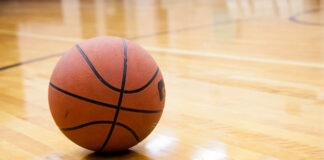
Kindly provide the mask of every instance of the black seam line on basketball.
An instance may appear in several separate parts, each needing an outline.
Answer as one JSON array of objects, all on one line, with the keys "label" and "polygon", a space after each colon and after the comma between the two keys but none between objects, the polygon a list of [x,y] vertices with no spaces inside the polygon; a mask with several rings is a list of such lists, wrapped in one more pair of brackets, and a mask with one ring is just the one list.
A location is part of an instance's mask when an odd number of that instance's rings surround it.
[{"label": "black seam line on basketball", "polygon": [[110,124],[114,122],[112,121],[92,121],[94,122],[90,122],[82,124],[77,126],[66,128],[59,128],[63,131],[70,131],[75,130],[88,126],[98,124]]},{"label": "black seam line on basketball", "polygon": [[95,104],[107,107],[113,108],[117,108],[117,106],[105,103],[104,103],[90,99],[83,97],[80,96],[69,92],[62,89],[56,86],[52,83],[50,83],[50,86],[59,91],[67,95],[71,96],[75,98],[77,98],[81,100],[89,102]]},{"label": "black seam line on basketball", "polygon": [[121,110],[133,112],[142,113],[160,113],[164,110],[142,110],[134,109],[130,108],[120,107]]},{"label": "black seam line on basketball", "polygon": [[82,55],[86,62],[94,73],[99,80],[105,85],[115,91],[120,92],[120,89],[117,88],[111,85],[103,79],[99,73],[97,71],[86,55],[82,49],[81,49],[79,45],[76,45],[76,47],[79,51],[81,55]]},{"label": "black seam line on basketball", "polygon": [[[121,90],[108,83],[108,82],[104,80],[95,68],[89,59],[79,45],[76,45],[76,47],[85,60],[86,62],[89,66],[98,79],[106,86],[110,88],[115,91],[120,92],[121,92]],[[136,93],[141,91],[150,85],[153,81],[157,75],[159,71],[159,70],[158,66],[157,69],[153,76],[152,77],[144,86],[134,90],[126,90],[123,92],[129,94],[133,93]]]},{"label": "black seam line on basketball", "polygon": [[138,142],[140,141],[138,136],[137,136],[136,132],[129,127],[124,124],[118,122],[115,124],[121,126],[125,128],[133,134],[135,138]]},{"label": "black seam line on basketball", "polygon": [[[70,131],[75,130],[89,126],[97,124],[111,124],[114,122],[112,121],[92,121],[94,122],[90,122],[86,123],[76,126],[68,128],[59,128],[63,131]],[[118,122],[117,121],[116,125],[120,126],[126,129],[134,136],[137,141],[139,141],[139,137],[137,136],[136,132],[126,125]]]},{"label": "black seam line on basketball", "polygon": [[123,45],[124,51],[124,57],[123,74],[121,87],[120,94],[118,101],[118,107],[115,113],[115,114],[112,125],[111,126],[108,134],[106,139],[103,144],[99,150],[100,153],[103,149],[104,149],[110,138],[111,137],[116,123],[120,109],[121,104],[122,102],[124,90],[126,81],[127,65],[127,48],[126,43],[124,39],[121,39]]},{"label": "black seam line on basketball", "polygon": [[[49,85],[58,91],[70,96],[87,102],[98,105],[104,107],[115,108],[116,110],[117,106],[110,104],[105,103],[98,101],[83,97],[69,92],[62,89],[58,87],[52,83]],[[163,111],[164,110],[142,110],[129,108],[123,107],[121,105],[120,109],[126,111],[141,113],[159,113]]]},{"label": "black seam line on basketball", "polygon": [[151,84],[154,80],[158,74],[159,70],[159,67],[157,67],[157,69],[153,76],[144,86],[139,88],[135,90],[125,90],[124,93],[128,94],[132,93],[136,93],[142,91],[143,90]]}]

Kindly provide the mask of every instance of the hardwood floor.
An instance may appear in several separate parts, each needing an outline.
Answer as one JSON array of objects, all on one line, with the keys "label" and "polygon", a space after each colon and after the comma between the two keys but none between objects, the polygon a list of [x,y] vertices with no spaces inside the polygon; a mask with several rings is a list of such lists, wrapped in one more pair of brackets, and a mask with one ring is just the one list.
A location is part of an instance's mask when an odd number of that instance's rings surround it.
[{"label": "hardwood floor", "polygon": [[[324,2],[320,0],[274,0],[203,0],[176,1],[160,0],[151,1],[101,0],[88,1],[82,0],[36,1],[13,0],[15,1],[0,1],[0,160],[13,159],[140,159],[255,160],[324,160]],[[124,37],[141,45],[153,56],[163,73],[167,92],[165,110],[161,119],[155,130],[144,141],[127,151],[119,153],[97,154],[76,145],[65,137],[56,126],[49,110],[47,95],[49,78],[55,65],[63,53],[76,44],[86,39],[104,35]]]}]

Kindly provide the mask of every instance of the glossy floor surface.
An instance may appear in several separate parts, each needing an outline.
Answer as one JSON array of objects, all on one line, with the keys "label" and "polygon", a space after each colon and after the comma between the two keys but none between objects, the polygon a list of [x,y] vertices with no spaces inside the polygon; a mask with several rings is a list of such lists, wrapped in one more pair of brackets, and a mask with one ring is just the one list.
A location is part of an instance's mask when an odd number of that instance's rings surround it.
[{"label": "glossy floor surface", "polygon": [[[69,159],[166,159],[229,160],[324,160],[324,1],[318,0],[187,0],[174,1],[168,0],[142,1],[122,0],[109,1],[99,0],[87,1],[83,0],[39,1],[0,1],[0,159],[46,159],[50,160]],[[138,145],[125,152],[102,155],[95,154],[72,143],[57,128],[50,114],[47,97],[49,78],[54,67],[63,53],[84,39],[103,35],[118,36],[132,40],[145,48],[155,59],[163,72],[167,93],[165,110],[159,123],[151,135]]]}]

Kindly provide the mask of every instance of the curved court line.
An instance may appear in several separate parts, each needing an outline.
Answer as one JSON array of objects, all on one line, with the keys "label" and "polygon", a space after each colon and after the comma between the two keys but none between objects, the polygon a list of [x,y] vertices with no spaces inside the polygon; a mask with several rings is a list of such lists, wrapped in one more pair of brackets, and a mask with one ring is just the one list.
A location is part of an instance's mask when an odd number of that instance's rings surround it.
[{"label": "curved court line", "polygon": [[[66,128],[59,128],[63,131],[70,131],[79,129],[89,126],[99,124],[111,124],[114,122],[112,121],[92,121],[94,122],[90,122],[82,124],[77,126]],[[135,138],[139,143],[139,138],[135,131],[131,129],[131,128],[124,124],[117,122],[116,125],[120,126],[128,130]]]},{"label": "curved court line", "polygon": [[[112,108],[117,109],[117,106],[115,105],[110,104],[101,102],[77,95],[62,89],[58,87],[52,83],[50,81],[50,86],[57,90],[58,91],[70,96],[87,102],[98,105],[104,107]],[[164,110],[143,110],[128,108],[120,106],[122,107],[119,109],[126,111],[141,113],[160,113]]]},{"label": "curved court line", "polygon": [[[84,51],[81,49],[79,45],[76,45],[76,47],[79,51],[80,53],[83,57],[88,65],[91,69],[95,75],[104,85],[113,90],[117,92],[121,92],[121,89],[117,88],[110,84],[106,81],[102,77],[95,68],[89,59],[86,55]],[[123,93],[130,94],[139,92],[143,90],[151,84],[156,77],[159,71],[159,70],[158,66],[156,71],[150,80],[143,86],[137,89],[133,90],[123,90]],[[125,43],[126,45],[126,42]]]},{"label": "curved court line", "polygon": [[294,15],[289,17],[289,20],[296,23],[308,25],[323,26],[324,26],[324,23],[320,23],[310,22],[299,20],[298,17],[303,15],[311,13],[315,13],[321,11],[321,9],[314,9],[310,10],[298,13]]}]

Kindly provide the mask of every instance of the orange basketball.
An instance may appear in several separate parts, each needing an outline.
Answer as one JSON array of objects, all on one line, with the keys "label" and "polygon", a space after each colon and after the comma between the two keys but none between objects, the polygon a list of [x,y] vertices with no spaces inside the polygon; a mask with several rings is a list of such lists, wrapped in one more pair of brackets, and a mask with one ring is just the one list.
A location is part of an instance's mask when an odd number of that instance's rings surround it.
[{"label": "orange basketball", "polygon": [[97,37],[85,41],[77,45],[64,54],[57,64],[52,74],[49,87],[49,104],[52,115],[57,125],[66,136],[75,143],[85,148],[99,152],[124,150],[135,145],[148,136],[155,127],[161,116],[164,106],[165,98],[165,94],[163,78],[158,66],[150,55],[142,48],[138,45],[128,40],[115,37]]}]

